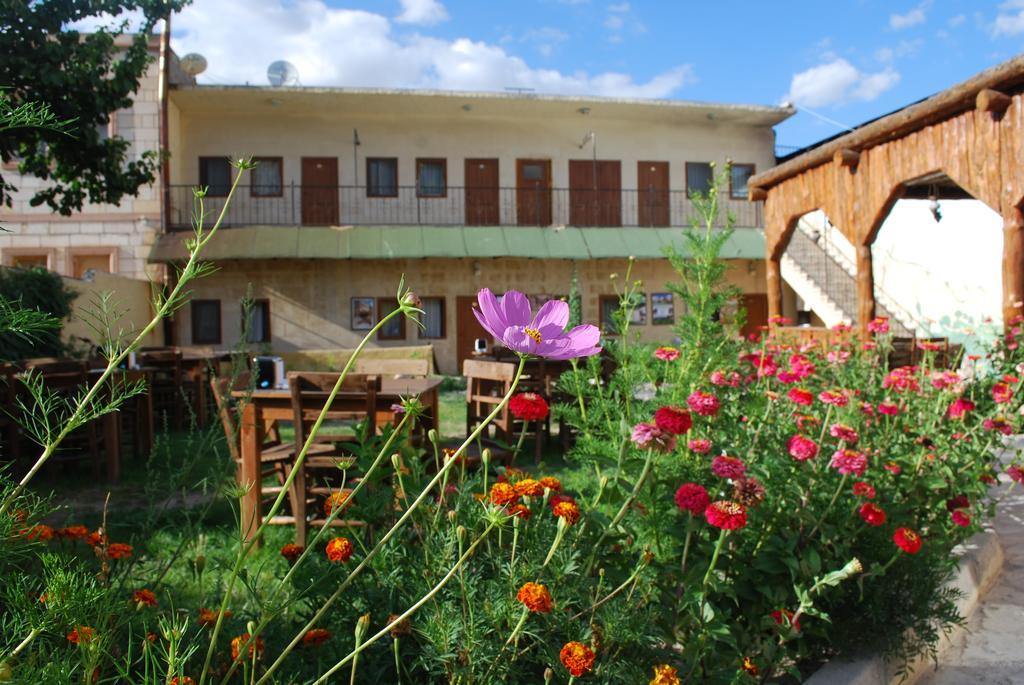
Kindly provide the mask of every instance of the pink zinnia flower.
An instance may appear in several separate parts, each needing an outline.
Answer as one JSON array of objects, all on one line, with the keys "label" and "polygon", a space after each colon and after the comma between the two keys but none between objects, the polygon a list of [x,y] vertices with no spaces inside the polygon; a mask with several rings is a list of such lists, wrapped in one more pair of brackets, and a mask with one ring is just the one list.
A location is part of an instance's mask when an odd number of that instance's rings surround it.
[{"label": "pink zinnia flower", "polygon": [[1010,479],[1018,483],[1024,483],[1024,469],[1017,465],[1012,465],[1005,470]]},{"label": "pink zinnia flower", "polygon": [[600,352],[600,332],[595,326],[587,324],[565,331],[569,318],[569,305],[561,300],[548,300],[533,317],[527,296],[513,289],[505,293],[500,303],[490,289],[484,288],[478,294],[479,309],[472,309],[476,318],[487,331],[511,350],[520,354],[559,360],[591,356]]},{"label": "pink zinnia flower", "polygon": [[666,346],[661,346],[655,350],[654,355],[657,359],[668,362],[676,360],[680,357],[680,351],[674,347]]},{"label": "pink zinnia flower", "polygon": [[951,514],[951,518],[954,524],[961,527],[968,527],[971,522],[971,518],[969,514],[959,509],[952,511]]},{"label": "pink zinnia flower", "polygon": [[789,367],[791,372],[801,379],[805,379],[814,373],[816,369],[815,365],[804,355],[794,354],[789,359]]},{"label": "pink zinnia flower", "polygon": [[818,445],[812,440],[801,435],[794,435],[788,440],[787,447],[788,453],[795,459],[799,461],[806,461],[815,457],[818,453]]},{"label": "pink zinnia flower", "polygon": [[838,470],[840,474],[861,476],[866,471],[867,463],[867,458],[865,454],[852,450],[848,450],[835,451],[829,465]]},{"label": "pink zinnia flower", "polygon": [[723,387],[739,387],[741,380],[740,375],[735,371],[726,372],[721,370],[715,370],[710,375],[710,381],[712,385]]},{"label": "pink zinnia flower", "polygon": [[876,491],[874,487],[868,483],[864,482],[858,482],[853,485],[852,491],[854,495],[860,497],[864,497],[868,499],[874,499],[876,495]]},{"label": "pink zinnia flower", "polygon": [[959,419],[963,417],[969,412],[975,410],[975,403],[968,399],[960,397],[954,400],[950,405],[947,411],[948,418]]},{"label": "pink zinnia flower", "polygon": [[826,355],[826,359],[832,364],[844,364],[850,359],[851,353],[846,350],[830,350]]},{"label": "pink zinnia flower", "polygon": [[659,428],[675,435],[680,435],[689,431],[692,426],[692,419],[688,411],[679,407],[673,406],[665,406],[658,409],[655,413],[654,417],[655,425]]},{"label": "pink zinnia flower", "polygon": [[884,334],[889,332],[889,321],[888,317],[877,317],[867,324],[867,330],[873,334]]},{"label": "pink zinnia flower", "polygon": [[677,505],[681,512],[688,512],[694,516],[699,515],[705,510],[709,502],[709,495],[704,487],[695,483],[685,483],[678,488],[674,498]]},{"label": "pink zinnia flower", "polygon": [[639,423],[634,428],[631,439],[639,448],[649,448],[664,453],[668,453],[674,450],[676,445],[676,440],[675,436],[668,432],[663,430],[652,424],[646,423]]},{"label": "pink zinnia flower", "polygon": [[918,391],[920,386],[917,376],[917,367],[913,366],[904,366],[892,370],[883,380],[883,388],[887,389],[891,388],[899,392],[908,391]]},{"label": "pink zinnia flower", "polygon": [[847,405],[849,401],[848,397],[843,392],[836,390],[826,390],[819,393],[818,398],[823,403],[838,407],[843,407]]},{"label": "pink zinnia flower", "polygon": [[745,508],[738,503],[725,500],[713,502],[706,507],[704,514],[707,521],[712,526],[725,530],[734,530],[744,528],[748,522]]},{"label": "pink zinnia flower", "polygon": [[1004,417],[997,417],[993,419],[985,419],[983,422],[983,429],[988,430],[995,431],[1008,436],[1013,433],[1013,429],[1009,422]]},{"label": "pink zinnia flower", "polygon": [[893,416],[897,415],[899,412],[899,406],[895,404],[889,403],[880,403],[877,408],[879,413],[884,415]]},{"label": "pink zinnia flower", "polygon": [[858,510],[858,515],[868,524],[872,526],[880,526],[884,524],[886,520],[886,515],[883,509],[873,503],[868,502],[861,505]]},{"label": "pink zinnia flower", "polygon": [[997,404],[1002,404],[1009,403],[1013,396],[1013,390],[1005,383],[1000,382],[994,384],[991,391],[993,399]]},{"label": "pink zinnia flower", "polygon": [[716,415],[719,411],[720,405],[718,398],[713,394],[697,390],[687,398],[687,403],[690,409],[699,415],[707,417]]},{"label": "pink zinnia flower", "polygon": [[713,458],[711,468],[714,474],[722,478],[735,480],[744,476],[746,467],[743,461],[738,458],[727,456],[717,456]]},{"label": "pink zinnia flower", "polygon": [[689,440],[688,444],[688,448],[695,453],[700,454],[705,454],[709,452],[712,444],[710,440],[706,438],[697,438]]},{"label": "pink zinnia flower", "polygon": [[937,389],[945,389],[955,385],[961,381],[960,375],[952,371],[946,370],[947,371],[935,372],[933,373],[930,381],[933,387]]},{"label": "pink zinnia flower", "polygon": [[858,433],[851,427],[841,424],[833,424],[829,430],[832,437],[842,440],[852,445],[858,441],[859,437]]}]

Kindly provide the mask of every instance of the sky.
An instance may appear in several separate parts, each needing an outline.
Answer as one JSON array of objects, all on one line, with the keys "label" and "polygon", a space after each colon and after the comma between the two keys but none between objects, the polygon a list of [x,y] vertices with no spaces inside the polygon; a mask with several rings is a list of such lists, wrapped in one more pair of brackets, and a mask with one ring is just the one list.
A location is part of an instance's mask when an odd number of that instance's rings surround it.
[{"label": "sky", "polygon": [[172,21],[172,44],[178,55],[199,51],[210,65],[199,82],[225,84],[266,84],[266,66],[281,58],[296,64],[302,85],[430,88],[498,91],[518,87],[548,93],[661,98],[759,104],[794,103],[801,111],[777,128],[780,151],[801,147],[939,91],[1024,51],[1024,0],[836,0],[829,2],[796,0],[711,2],[690,0],[196,0]]}]

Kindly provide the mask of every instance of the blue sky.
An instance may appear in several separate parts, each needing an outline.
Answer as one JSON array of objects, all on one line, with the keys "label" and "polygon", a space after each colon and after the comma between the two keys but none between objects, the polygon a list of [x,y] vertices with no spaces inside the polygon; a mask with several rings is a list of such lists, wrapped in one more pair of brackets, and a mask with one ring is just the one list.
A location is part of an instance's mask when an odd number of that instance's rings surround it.
[{"label": "blue sky", "polygon": [[[790,100],[805,109],[777,129],[779,146],[802,146],[842,130],[822,118],[851,126],[932,94],[1023,51],[1024,45],[1024,0],[838,1],[717,2],[632,0],[281,0],[197,0],[176,19],[171,31],[178,54],[197,50],[207,57],[211,67],[199,80],[209,83],[265,83],[265,66],[275,59],[287,59],[297,64],[303,84],[501,90],[507,87],[531,88],[537,91],[769,104]],[[246,40],[238,39],[239,26],[245,27]]]}]

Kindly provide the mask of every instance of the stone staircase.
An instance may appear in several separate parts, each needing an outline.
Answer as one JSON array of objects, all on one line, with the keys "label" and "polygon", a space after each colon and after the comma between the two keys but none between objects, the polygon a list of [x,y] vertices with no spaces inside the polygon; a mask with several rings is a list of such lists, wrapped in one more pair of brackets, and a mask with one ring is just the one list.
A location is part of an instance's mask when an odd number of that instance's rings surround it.
[{"label": "stone staircase", "polygon": [[[856,266],[840,249],[822,238],[820,232],[801,218],[781,261],[781,276],[805,303],[808,309],[813,311],[830,327],[840,323],[851,323],[855,321],[857,308],[856,291]],[[889,318],[891,332],[897,336],[928,335],[927,327],[876,285],[876,315]]]}]

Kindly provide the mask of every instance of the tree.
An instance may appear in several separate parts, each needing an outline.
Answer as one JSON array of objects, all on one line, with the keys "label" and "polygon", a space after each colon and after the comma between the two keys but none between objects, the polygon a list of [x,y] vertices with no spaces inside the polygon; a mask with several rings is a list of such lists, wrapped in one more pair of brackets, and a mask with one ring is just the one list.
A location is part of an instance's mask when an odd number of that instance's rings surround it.
[{"label": "tree", "polygon": [[[190,0],[48,0],[44,2],[0,0],[0,84],[6,95],[4,106],[13,112],[26,103],[45,102],[57,120],[73,122],[65,132],[48,128],[22,127],[0,132],[0,158],[5,162],[18,161],[20,173],[51,181],[30,200],[33,206],[44,204],[66,216],[81,208],[85,202],[118,204],[125,195],[137,195],[139,188],[153,182],[160,160],[159,151],[145,151],[138,159],[128,160],[129,143],[122,138],[100,136],[100,127],[108,125],[112,112],[129,106],[152,57],[147,47],[156,22],[187,4]],[[84,33],[67,28],[71,24],[102,14],[121,16],[128,12],[140,20],[129,47],[115,46],[116,35],[128,28],[127,20],[115,27]],[[18,189],[0,174],[0,199],[9,207],[12,193]]]}]

